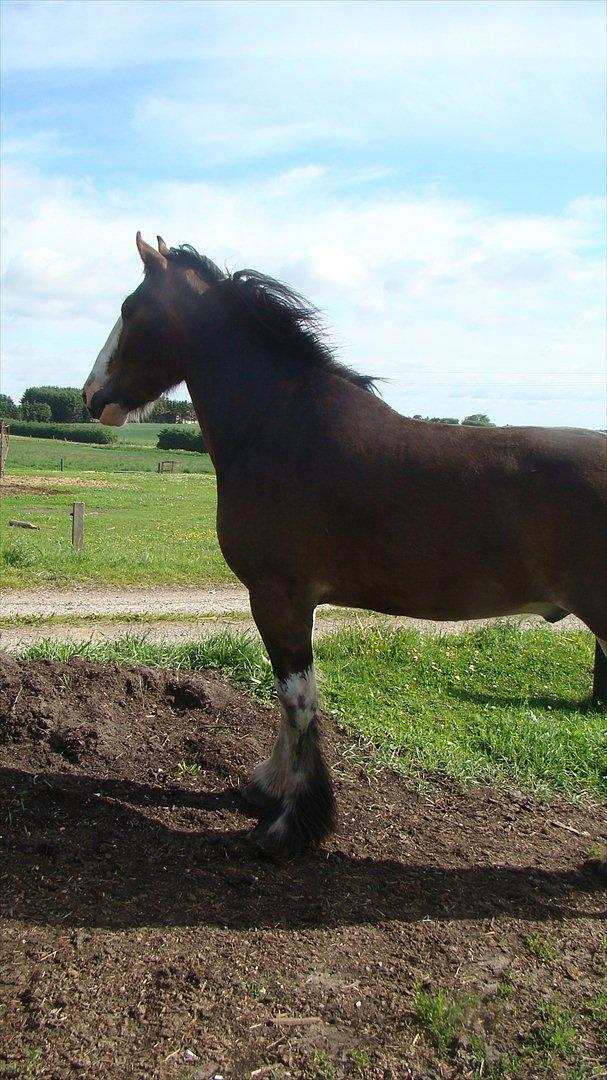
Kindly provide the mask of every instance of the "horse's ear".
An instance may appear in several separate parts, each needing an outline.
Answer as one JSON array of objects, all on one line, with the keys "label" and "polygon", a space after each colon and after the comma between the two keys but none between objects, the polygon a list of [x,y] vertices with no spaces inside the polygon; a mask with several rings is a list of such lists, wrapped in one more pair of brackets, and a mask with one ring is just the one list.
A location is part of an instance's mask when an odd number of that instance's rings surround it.
[{"label": "horse's ear", "polygon": [[166,244],[161,236],[157,236],[158,248],[158,252],[166,258],[170,257],[170,250]]},{"label": "horse's ear", "polygon": [[143,240],[139,230],[136,235],[136,242],[138,250],[146,270],[166,270],[168,265],[167,259],[163,254],[152,247]]}]

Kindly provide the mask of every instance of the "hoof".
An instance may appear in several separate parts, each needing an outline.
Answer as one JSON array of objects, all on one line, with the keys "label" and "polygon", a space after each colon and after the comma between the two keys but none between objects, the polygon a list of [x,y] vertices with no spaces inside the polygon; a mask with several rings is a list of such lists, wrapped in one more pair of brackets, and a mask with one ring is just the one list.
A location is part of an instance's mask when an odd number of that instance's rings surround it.
[{"label": "hoof", "polygon": [[273,810],[277,810],[280,804],[280,800],[267,794],[263,790],[255,781],[250,781],[242,790],[241,795],[245,802],[255,809],[265,813]]},{"label": "hoof", "polygon": [[257,851],[261,856],[274,861],[285,861],[297,858],[314,849],[317,845],[312,841],[293,831],[286,830],[277,826],[279,818],[274,816],[271,820],[263,822],[250,832],[247,837],[248,841]]}]

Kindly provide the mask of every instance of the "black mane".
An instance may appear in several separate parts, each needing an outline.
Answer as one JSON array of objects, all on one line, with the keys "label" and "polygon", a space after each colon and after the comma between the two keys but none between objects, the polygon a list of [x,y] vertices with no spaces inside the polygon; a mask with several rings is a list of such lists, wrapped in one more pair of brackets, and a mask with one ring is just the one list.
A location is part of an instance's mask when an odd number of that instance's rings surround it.
[{"label": "black mane", "polygon": [[313,367],[321,368],[350,382],[368,392],[376,392],[374,378],[359,373],[336,360],[331,349],[324,340],[319,311],[298,293],[283,283],[252,270],[242,270],[231,273],[224,272],[209,259],[201,255],[189,244],[170,249],[170,261],[180,266],[195,270],[208,285],[218,285],[235,299],[263,333],[288,348],[291,354]]}]

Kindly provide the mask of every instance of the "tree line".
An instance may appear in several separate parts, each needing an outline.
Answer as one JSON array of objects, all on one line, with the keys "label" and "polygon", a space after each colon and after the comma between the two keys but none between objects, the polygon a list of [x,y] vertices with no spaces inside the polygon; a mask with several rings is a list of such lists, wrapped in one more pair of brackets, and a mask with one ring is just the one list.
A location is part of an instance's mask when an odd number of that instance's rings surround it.
[{"label": "tree line", "polygon": [[[0,418],[38,422],[50,422],[70,424],[91,422],[91,418],[82,400],[82,390],[71,387],[43,386],[26,388],[18,405],[7,394],[0,394]],[[172,424],[184,421],[195,421],[196,417],[191,402],[186,400],[174,400],[167,397],[161,397],[154,404],[146,416],[146,421]]]},{"label": "tree line", "polygon": [[483,426],[496,426],[486,414],[476,413],[465,417],[460,421],[459,419],[450,417],[432,417],[415,414],[413,419],[450,425]]},{"label": "tree line", "polygon": [[[18,406],[7,394],[0,394],[0,417],[4,419],[22,420],[32,422],[50,422],[70,424],[91,422],[91,418],[83,402],[81,389],[69,387],[43,386],[26,388]],[[196,418],[192,403],[187,400],[176,400],[163,396],[156,401],[146,415],[146,421],[151,422],[173,424],[181,422],[195,422]],[[465,417],[461,420],[451,417],[432,417],[415,414],[414,419],[451,425],[494,426],[487,414],[476,413]]]}]

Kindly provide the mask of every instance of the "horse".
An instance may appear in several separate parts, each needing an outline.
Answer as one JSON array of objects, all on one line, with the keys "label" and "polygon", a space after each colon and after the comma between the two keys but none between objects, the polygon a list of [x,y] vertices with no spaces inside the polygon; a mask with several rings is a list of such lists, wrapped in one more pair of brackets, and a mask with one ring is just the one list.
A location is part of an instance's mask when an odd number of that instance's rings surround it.
[{"label": "horse", "polygon": [[226,562],[249,591],[252,614],[271,661],[283,720],[270,757],[256,767],[243,793],[260,819],[252,837],[267,854],[292,855],[318,845],[335,825],[335,799],[320,742],[312,644],[314,613],[319,604],[348,606],[430,620],[465,620],[536,612],[552,623],[574,612],[597,637],[593,700],[607,700],[607,442],[601,433],[567,428],[450,426],[403,417],[376,394],[374,380],[338,362],[322,336],[317,310],[284,284],[253,271],[224,272],[190,246],[148,245],[138,232],[136,242],[144,268],[143,282],[128,296],[84,386],[83,397],[93,419],[118,426],[185,380],[217,477],[217,535]]}]

